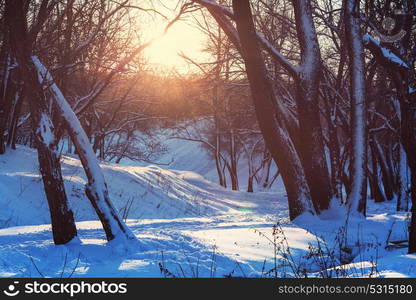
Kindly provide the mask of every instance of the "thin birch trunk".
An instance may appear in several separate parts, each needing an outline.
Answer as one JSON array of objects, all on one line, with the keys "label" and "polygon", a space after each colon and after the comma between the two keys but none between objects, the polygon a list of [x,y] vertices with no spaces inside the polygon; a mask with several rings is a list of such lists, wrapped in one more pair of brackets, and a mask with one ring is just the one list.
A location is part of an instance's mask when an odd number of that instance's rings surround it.
[{"label": "thin birch trunk", "polygon": [[364,49],[360,25],[360,22],[357,16],[359,12],[359,1],[355,0],[345,0],[345,6],[346,10],[345,17],[345,25],[348,48],[348,53],[350,60],[351,100],[351,137],[352,147],[350,163],[351,190],[347,198],[347,204],[353,214],[357,213],[362,215],[366,215],[366,204],[367,182],[366,168],[367,164],[367,132],[366,117],[365,72]]}]

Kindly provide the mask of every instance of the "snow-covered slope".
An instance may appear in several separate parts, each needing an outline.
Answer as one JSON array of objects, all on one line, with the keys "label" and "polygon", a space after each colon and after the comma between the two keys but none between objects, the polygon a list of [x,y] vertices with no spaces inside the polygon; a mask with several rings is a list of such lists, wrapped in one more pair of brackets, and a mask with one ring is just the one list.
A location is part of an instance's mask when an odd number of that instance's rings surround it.
[{"label": "snow-covered slope", "polygon": [[[165,130],[157,134],[157,135],[167,149],[167,151],[158,158],[157,161],[162,169],[169,169],[189,171],[194,172],[202,176],[206,179],[215,183],[218,183],[218,177],[214,160],[203,146],[201,142],[172,138],[175,134],[170,130]],[[239,188],[243,191],[247,189],[249,172],[248,168],[247,159],[242,153],[239,157],[237,170],[239,182]],[[121,165],[134,166],[140,166],[147,164],[125,158],[121,160]],[[272,186],[271,190],[283,192],[281,178],[279,177]],[[276,173],[276,167],[273,162],[271,169],[271,177]],[[228,172],[226,172],[228,186],[230,183],[230,176]],[[255,180],[254,185],[255,190],[259,190]],[[202,126],[204,122],[199,122],[198,126]]]},{"label": "snow-covered slope", "polygon": [[[130,218],[163,218],[196,217],[222,213],[226,213],[230,210],[238,210],[242,204],[237,202],[238,198],[231,192],[231,199],[225,198],[218,199],[214,192],[222,188],[206,180],[201,176],[192,172],[163,169],[155,165],[144,166],[125,166],[103,163],[102,167],[109,187],[110,197],[123,216]],[[0,205],[4,208],[0,212],[0,228],[19,225],[32,225],[49,223],[49,213],[41,179],[38,171],[37,158],[35,150],[20,146],[16,151],[9,151],[4,155],[0,156]],[[77,221],[81,221],[97,219],[88,199],[84,194],[85,175],[78,159],[63,155],[62,168],[67,193]]]},{"label": "snow-covered slope", "polygon": [[[128,218],[127,223],[139,239],[139,244],[126,251],[113,243],[106,243],[104,233],[83,191],[85,179],[80,163],[76,158],[64,156],[62,162],[67,191],[77,223],[79,239],[67,245],[55,246],[52,241],[48,209],[37,167],[36,151],[21,146],[16,150],[0,156],[0,250],[0,277],[7,277],[107,277],[164,277],[275,276],[293,276],[293,271],[287,265],[292,264],[302,272],[308,272],[310,276],[319,276],[329,268],[337,266],[343,260],[342,272],[331,272],[332,276],[416,276],[416,255],[406,255],[406,249],[386,249],[388,242],[406,239],[406,214],[394,212],[394,203],[377,204],[369,202],[368,219],[352,219],[347,217],[339,207],[335,207],[320,218],[306,215],[300,217],[293,222],[289,222],[285,194],[280,186],[281,192],[269,192],[249,193],[226,190],[193,172],[165,169],[154,166],[123,166],[111,164],[102,164],[112,200],[121,213]],[[322,245],[323,257],[310,255],[318,244]],[[278,259],[278,271],[274,272],[274,256]],[[318,262],[324,258],[332,263],[324,266]],[[275,253],[273,243],[277,243],[282,251]],[[292,259],[285,254],[286,249],[290,251]],[[345,251],[339,255],[340,244]],[[194,161],[190,153],[189,160]]]}]

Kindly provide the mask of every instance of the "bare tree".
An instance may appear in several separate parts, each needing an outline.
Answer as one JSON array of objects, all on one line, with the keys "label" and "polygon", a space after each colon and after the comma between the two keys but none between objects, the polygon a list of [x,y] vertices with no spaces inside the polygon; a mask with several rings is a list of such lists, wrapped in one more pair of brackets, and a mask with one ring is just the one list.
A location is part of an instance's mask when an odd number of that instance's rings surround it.
[{"label": "bare tree", "polygon": [[[59,157],[56,151],[54,129],[50,116],[44,91],[38,82],[36,70],[31,58],[32,45],[37,36],[28,32],[23,0],[8,0],[6,3],[6,11],[5,16],[10,38],[10,49],[14,54],[19,65],[19,71],[20,79],[24,81],[25,89],[31,92],[30,103],[31,114],[33,126],[33,133],[36,139],[39,165],[49,206],[51,216],[53,237],[55,244],[64,244],[72,240],[77,234],[72,211],[69,207],[61,172]],[[39,11],[36,25],[41,26],[43,15],[50,11],[53,4],[43,1]]]},{"label": "bare tree", "polygon": [[258,42],[257,36],[254,27],[249,1],[233,1],[234,16],[237,27],[241,50],[241,54],[245,62],[247,75],[250,85],[254,104],[260,128],[269,151],[274,158],[281,171],[282,176],[288,196],[290,217],[292,219],[305,212],[315,213],[311,200],[310,191],[301,162],[294,145],[289,136],[281,116],[276,113],[278,110],[275,106],[277,102],[267,72]]},{"label": "bare tree", "polygon": [[359,18],[359,1],[351,0],[345,0],[345,21],[346,35],[351,66],[350,70],[351,86],[351,135],[352,145],[351,168],[351,189],[347,199],[347,202],[353,213],[358,212],[365,215],[366,210],[367,182],[366,170],[367,162],[367,133],[365,78],[364,48],[363,44]]}]

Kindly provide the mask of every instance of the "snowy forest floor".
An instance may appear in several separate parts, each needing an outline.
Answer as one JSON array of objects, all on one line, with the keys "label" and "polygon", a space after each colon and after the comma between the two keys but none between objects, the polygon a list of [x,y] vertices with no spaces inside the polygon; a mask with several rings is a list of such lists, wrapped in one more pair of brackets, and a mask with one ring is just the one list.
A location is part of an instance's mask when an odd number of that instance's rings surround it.
[{"label": "snowy forest floor", "polygon": [[127,250],[113,242],[107,243],[102,229],[83,191],[85,177],[79,162],[75,157],[63,156],[62,167],[68,196],[77,221],[79,240],[58,247],[53,244],[47,204],[38,170],[36,151],[21,146],[15,152],[11,150],[0,159],[0,277],[217,277],[238,276],[245,277],[300,276],[307,271],[308,276],[357,277],[373,276],[390,277],[416,277],[416,255],[406,255],[406,248],[397,249],[389,242],[407,239],[407,214],[395,212],[395,203],[376,203],[369,201],[367,219],[350,218],[338,207],[334,207],[320,218],[306,215],[300,217],[293,222],[288,219],[287,201],[283,187],[279,186],[268,192],[247,193],[227,190],[193,172],[165,169],[155,166],[124,166],[112,164],[102,164],[112,200],[138,238],[139,244]]}]

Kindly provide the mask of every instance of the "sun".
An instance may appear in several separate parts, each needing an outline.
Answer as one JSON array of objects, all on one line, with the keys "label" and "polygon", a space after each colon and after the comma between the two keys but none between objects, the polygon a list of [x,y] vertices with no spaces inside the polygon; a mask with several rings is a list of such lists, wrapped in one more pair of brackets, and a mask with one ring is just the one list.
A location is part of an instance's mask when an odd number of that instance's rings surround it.
[{"label": "sun", "polygon": [[185,73],[191,70],[196,70],[197,68],[192,66],[182,58],[179,54],[183,53],[197,62],[203,62],[209,57],[203,50],[205,39],[202,33],[196,28],[187,22],[183,21],[178,21],[170,27],[168,31],[163,34],[166,23],[155,24],[155,28],[151,31],[160,31],[160,38],[155,39],[153,43],[149,47],[145,49],[144,54],[149,63],[153,66],[170,69],[174,69],[181,73]]}]

